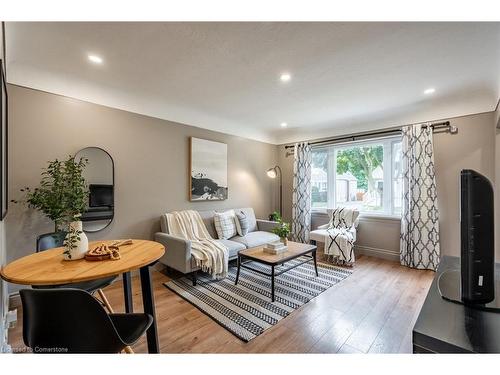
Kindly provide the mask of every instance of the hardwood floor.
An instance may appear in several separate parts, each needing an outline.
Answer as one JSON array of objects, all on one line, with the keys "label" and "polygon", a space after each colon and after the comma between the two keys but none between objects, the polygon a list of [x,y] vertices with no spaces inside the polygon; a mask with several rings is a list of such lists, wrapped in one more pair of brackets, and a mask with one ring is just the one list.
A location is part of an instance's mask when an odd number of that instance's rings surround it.
[{"label": "hardwood floor", "polygon": [[[162,285],[169,277],[158,271],[152,271],[161,352],[166,353],[399,353],[411,353],[411,331],[434,275],[431,271],[412,270],[401,266],[397,263],[371,257],[361,256],[357,261],[352,275],[326,291],[256,338],[248,343],[241,341],[197,309]],[[104,290],[116,312],[124,311],[122,285],[120,280]],[[22,347],[22,309],[18,305],[18,324],[16,328],[9,330],[9,342],[14,347]],[[138,312],[142,309],[139,278],[133,277],[134,307]],[[144,337],[132,348],[137,352],[147,352]]]}]

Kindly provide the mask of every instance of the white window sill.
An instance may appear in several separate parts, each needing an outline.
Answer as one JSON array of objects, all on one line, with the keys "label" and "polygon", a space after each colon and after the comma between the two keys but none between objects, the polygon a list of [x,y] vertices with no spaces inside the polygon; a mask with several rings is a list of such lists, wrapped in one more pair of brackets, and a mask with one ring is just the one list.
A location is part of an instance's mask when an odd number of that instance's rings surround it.
[{"label": "white window sill", "polygon": [[[395,215],[381,214],[369,212],[360,212],[359,219],[362,220],[366,219],[368,220],[372,219],[377,220],[389,220],[398,221],[402,220],[400,215]],[[312,212],[312,214],[328,215],[326,209],[322,209],[318,208],[314,209],[313,207]]]}]

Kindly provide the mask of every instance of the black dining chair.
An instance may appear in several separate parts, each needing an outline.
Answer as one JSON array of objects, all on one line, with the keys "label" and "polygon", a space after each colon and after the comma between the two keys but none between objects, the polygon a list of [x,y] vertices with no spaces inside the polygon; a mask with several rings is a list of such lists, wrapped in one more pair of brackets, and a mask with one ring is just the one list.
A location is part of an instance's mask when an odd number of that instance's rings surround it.
[{"label": "black dining chair", "polygon": [[94,297],[84,290],[66,288],[64,289],[24,289],[20,291],[23,310],[23,338],[25,345],[31,348],[38,353],[118,353],[135,343],[146,331],[154,320],[150,314],[141,313],[108,314]]},{"label": "black dining chair", "polygon": [[[102,290],[104,288],[110,285],[116,278],[116,276],[112,276],[99,279],[75,283],[59,285],[31,286],[35,289],[44,289],[67,288],[72,288],[84,290],[92,294],[97,291],[104,305],[110,313],[114,313]],[[36,251],[40,252],[51,248],[64,246],[63,245],[66,234],[65,232],[56,232],[50,233],[43,234],[37,237],[36,246]]]}]

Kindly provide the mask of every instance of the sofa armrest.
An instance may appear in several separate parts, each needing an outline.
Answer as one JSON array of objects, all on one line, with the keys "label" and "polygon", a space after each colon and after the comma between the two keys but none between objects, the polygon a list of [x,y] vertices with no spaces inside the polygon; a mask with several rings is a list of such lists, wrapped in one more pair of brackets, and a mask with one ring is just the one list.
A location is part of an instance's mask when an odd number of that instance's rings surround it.
[{"label": "sofa armrest", "polygon": [[184,273],[188,273],[193,271],[192,267],[191,252],[191,241],[162,232],[157,232],[155,235],[155,240],[165,246],[165,253],[162,258],[159,259],[160,263]]},{"label": "sofa armrest", "polygon": [[272,232],[273,229],[279,225],[279,223],[275,221],[271,221],[267,220],[258,219],[256,220],[257,224],[257,229],[260,231]]}]

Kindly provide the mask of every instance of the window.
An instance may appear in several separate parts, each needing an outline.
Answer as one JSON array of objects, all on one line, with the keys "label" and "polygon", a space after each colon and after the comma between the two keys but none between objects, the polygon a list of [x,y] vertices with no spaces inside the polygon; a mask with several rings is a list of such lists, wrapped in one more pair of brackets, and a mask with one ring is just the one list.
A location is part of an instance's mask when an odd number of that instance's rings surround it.
[{"label": "window", "polygon": [[402,193],[401,137],[392,137],[382,139],[335,145],[313,149],[312,156],[313,163],[311,176],[312,196],[312,209],[319,209],[332,208],[340,206],[356,208],[361,212],[366,212],[390,215],[401,215]]}]

